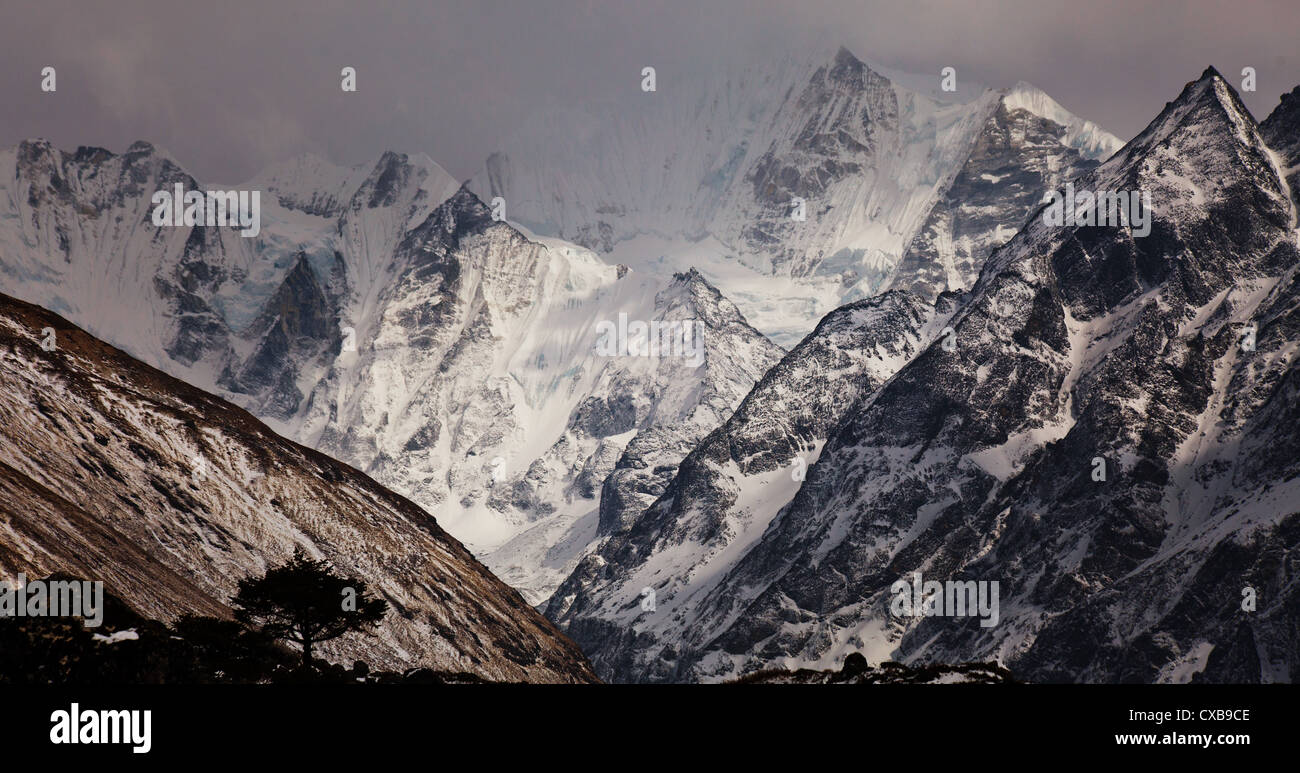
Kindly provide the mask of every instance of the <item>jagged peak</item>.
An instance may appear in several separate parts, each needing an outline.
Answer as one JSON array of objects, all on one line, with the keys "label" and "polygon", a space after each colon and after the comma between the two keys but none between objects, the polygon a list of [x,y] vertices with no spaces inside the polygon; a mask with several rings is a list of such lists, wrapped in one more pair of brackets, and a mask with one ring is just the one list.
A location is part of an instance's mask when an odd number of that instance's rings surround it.
[{"label": "jagged peak", "polygon": [[[1167,109],[1172,106],[1189,104],[1209,98],[1222,103],[1228,93],[1235,97],[1236,93],[1222,76],[1217,69],[1209,65],[1196,79],[1186,82],[1176,98],[1165,104]],[[1159,116],[1153,123],[1160,121]]]},{"label": "jagged peak", "polygon": [[48,151],[53,150],[53,145],[50,140],[42,137],[35,137],[22,140],[18,143],[17,147],[21,149],[29,148],[33,150],[44,151]]},{"label": "jagged peak", "polygon": [[702,272],[693,266],[685,271],[674,273],[671,282],[656,294],[656,308],[668,307],[675,301],[679,302],[708,318],[723,319],[742,325],[755,337],[767,340],[760,332],[751,325],[737,306],[715,286],[706,279]]},{"label": "jagged peak", "polygon": [[[386,149],[371,167],[353,196],[353,206],[361,205],[370,208],[390,205],[398,201],[400,192],[414,181],[416,190],[425,192],[439,204],[445,201],[462,186],[448,173],[424,153],[410,154]],[[364,202],[357,201],[357,196],[363,196]]]},{"label": "jagged peak", "polygon": [[703,276],[696,267],[692,266],[684,272],[676,272],[673,276],[674,280],[683,281],[701,281],[707,283]]},{"label": "jagged peak", "polygon": [[23,139],[7,151],[13,154],[19,164],[19,169],[28,168],[34,165],[45,167],[57,167],[60,162],[61,151],[57,149],[47,140],[43,138]]},{"label": "jagged peak", "polygon": [[377,170],[383,167],[393,165],[399,165],[451,178],[450,174],[430,156],[425,151],[405,152],[391,149],[387,149],[372,163],[363,165],[372,170]]},{"label": "jagged peak", "polygon": [[1273,144],[1280,144],[1289,146],[1300,143],[1300,84],[1289,92],[1283,94],[1278,104],[1260,124],[1261,133]]},{"label": "jagged peak", "polygon": [[318,153],[309,151],[267,164],[252,180],[257,181],[266,181],[279,177],[306,171],[316,177],[334,177],[340,180],[357,177],[362,179],[381,175],[389,169],[407,168],[450,179],[454,179],[425,152],[408,153],[389,149],[379,154],[374,160],[349,166],[338,163]]},{"label": "jagged peak", "polygon": [[1007,111],[1022,109],[1064,127],[1066,132],[1062,142],[1080,151],[1087,158],[1105,160],[1125,144],[1119,138],[1092,122],[1079,117],[1064,108],[1042,89],[1022,80],[1010,88],[999,92],[999,98]]},{"label": "jagged peak", "polygon": [[695,304],[703,297],[711,298],[716,303],[721,302],[725,296],[705,278],[703,274],[695,267],[691,266],[687,271],[675,272],[672,276],[672,281],[656,295],[658,305],[665,302],[670,298],[677,297],[688,299],[690,303]]},{"label": "jagged peak", "polygon": [[45,137],[23,139],[10,149],[18,158],[30,163],[43,158],[60,167],[67,163],[84,166],[94,166],[119,158],[128,165],[155,160],[172,166],[188,179],[194,180],[168,151],[145,140],[136,140],[120,155],[102,147],[82,145],[70,152],[58,147]]},{"label": "jagged peak", "polygon": [[835,53],[827,73],[831,77],[835,79],[842,79],[846,77],[861,78],[864,82],[877,79],[889,83],[889,79],[872,69],[865,61],[858,57],[847,48],[841,45]]},{"label": "jagged peak", "polygon": [[865,66],[865,63],[845,46],[841,45],[837,48],[834,57],[835,64],[853,64]]},{"label": "jagged peak", "polygon": [[168,150],[154,143],[144,140],[136,140],[127,149],[123,155],[135,158],[145,157],[168,162],[180,169],[184,168]]},{"label": "jagged peak", "polygon": [[1300,102],[1300,85],[1298,85],[1289,92],[1283,94],[1280,98],[1280,102],[1282,105]]},{"label": "jagged peak", "polygon": [[460,183],[428,154],[424,152],[404,152],[389,149],[384,151],[376,161],[370,165],[373,173],[380,172],[383,168],[393,166],[402,167],[423,174],[423,179],[436,181],[449,189],[449,193],[461,187]]},{"label": "jagged peak", "polygon": [[[1126,146],[1125,153],[1116,155],[1108,166],[1114,168],[1114,164],[1128,165],[1128,159],[1143,158],[1158,144],[1167,141],[1179,143],[1182,136],[1194,142],[1201,136],[1233,136],[1241,145],[1256,147],[1261,154],[1265,151],[1254,118],[1241,101],[1235,89],[1212,66],[1207,68],[1198,79],[1186,83],[1176,98],[1166,104],[1159,114]],[[1194,133],[1188,133],[1187,120],[1194,114],[1202,115],[1201,120],[1214,124]],[[1200,144],[1188,147],[1192,153],[1205,151]]]},{"label": "jagged peak", "polygon": [[1178,96],[1171,104],[1187,103],[1210,99],[1214,100],[1224,107],[1249,115],[1249,113],[1241,103],[1237,92],[1227,80],[1212,66],[1208,66],[1196,80],[1188,82]]},{"label": "jagged peak", "polygon": [[522,239],[527,240],[527,236],[507,222],[499,222],[491,220],[491,212],[487,205],[470,189],[467,183],[458,187],[431,211],[417,230],[430,228],[461,232],[467,229],[473,231],[495,226],[504,227],[514,232]]},{"label": "jagged peak", "polygon": [[706,288],[711,291],[717,292],[713,286],[696,267],[692,266],[685,271],[673,273],[673,281],[671,286],[677,286],[690,287],[692,286]]},{"label": "jagged peak", "polygon": [[77,147],[73,157],[79,160],[103,161],[116,155],[107,149],[99,146],[82,145]]},{"label": "jagged peak", "polygon": [[998,90],[998,96],[1004,104],[1030,110],[1036,114],[1062,112],[1069,113],[1046,92],[1030,82],[1021,80],[1009,88]]},{"label": "jagged peak", "polygon": [[463,207],[468,206],[478,210],[482,210],[485,215],[487,212],[487,206],[478,195],[471,190],[468,182],[458,186],[455,192],[444,202],[443,206],[450,207]]}]

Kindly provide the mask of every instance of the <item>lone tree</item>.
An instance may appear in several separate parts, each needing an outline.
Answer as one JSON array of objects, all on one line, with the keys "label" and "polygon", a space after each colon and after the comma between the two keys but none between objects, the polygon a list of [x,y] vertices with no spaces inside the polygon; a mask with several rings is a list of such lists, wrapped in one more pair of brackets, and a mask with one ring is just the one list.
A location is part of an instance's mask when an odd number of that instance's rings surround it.
[{"label": "lone tree", "polygon": [[304,667],[311,667],[313,644],[334,639],[350,631],[372,634],[389,610],[385,600],[366,597],[365,581],[335,575],[327,562],[309,559],[301,548],[297,548],[292,559],[285,564],[271,569],[262,577],[240,580],[238,594],[231,599],[236,618],[243,623],[259,627],[266,635],[298,644],[302,647]]}]

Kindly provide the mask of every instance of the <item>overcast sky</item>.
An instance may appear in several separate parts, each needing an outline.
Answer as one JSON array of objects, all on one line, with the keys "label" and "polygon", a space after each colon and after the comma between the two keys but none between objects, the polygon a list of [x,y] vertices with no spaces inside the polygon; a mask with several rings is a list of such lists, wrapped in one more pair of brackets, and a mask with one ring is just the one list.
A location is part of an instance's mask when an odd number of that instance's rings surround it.
[{"label": "overcast sky", "polygon": [[[168,148],[189,171],[204,182],[242,182],[267,163],[311,151],[347,165],[372,160],[384,149],[426,152],[458,178],[465,178],[534,110],[607,97],[639,85],[641,66],[687,77],[719,55],[753,57],[810,40],[838,40],[861,57],[897,69],[928,74],[953,65],[961,78],[1003,88],[1023,79],[1041,87],[1071,111],[1129,139],[1211,63],[1240,89],[1240,70],[1247,65],[1258,70],[1257,92],[1242,97],[1260,119],[1300,80],[1300,3],[1295,0],[1237,0],[1233,2],[936,0],[440,0],[395,2],[318,0],[182,3],[147,0],[0,2],[0,146],[39,136],[67,149],[93,144],[119,152],[139,138]],[[345,64],[358,68],[358,92],[342,93],[339,72]],[[40,91],[40,70],[57,67],[57,93]]]}]

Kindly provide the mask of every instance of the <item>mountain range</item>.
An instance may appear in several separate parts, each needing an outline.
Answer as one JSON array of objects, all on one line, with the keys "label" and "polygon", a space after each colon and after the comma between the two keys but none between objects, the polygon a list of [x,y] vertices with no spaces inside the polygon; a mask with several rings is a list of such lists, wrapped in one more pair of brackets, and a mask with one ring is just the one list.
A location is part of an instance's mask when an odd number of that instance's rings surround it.
[{"label": "mountain range", "polygon": [[[52,311],[129,355],[186,383],[253,414],[298,454],[337,459],[401,505],[400,533],[424,516],[442,539],[463,545],[578,642],[602,678],[623,681],[724,681],[773,666],[827,670],[853,652],[911,664],[997,661],[1029,681],[1288,681],[1295,677],[1295,599],[1282,570],[1294,541],[1289,433],[1296,237],[1297,91],[1258,125],[1220,76],[1209,69],[1127,145],[1028,84],[955,96],[913,89],[839,48],[721,69],[579,112],[550,111],[528,122],[463,185],[424,155],[392,152],[351,169],[308,155],[271,167],[238,188],[261,191],[261,233],[250,239],[224,227],[156,227],[149,214],[155,190],[204,190],[166,151],[140,141],[121,154],[87,146],[68,153],[37,139],[0,152],[0,292]],[[889,587],[917,571],[934,580],[997,581],[1002,589],[1000,622],[891,616]],[[1154,209],[1148,237],[1124,227],[1050,226],[1041,215],[1044,194],[1070,181],[1077,190],[1147,190]],[[600,333],[619,320],[699,327],[704,358],[602,354]],[[411,662],[419,633],[402,633],[389,665]],[[137,514],[153,524],[176,518],[164,496]],[[192,580],[212,568],[190,557],[168,568]],[[537,677],[586,679],[576,660]],[[1247,586],[1262,599],[1257,612],[1241,609]],[[211,577],[192,605],[220,597]],[[535,678],[505,665],[491,677]],[[257,548],[279,556],[285,539]],[[541,626],[528,609],[516,624]]]},{"label": "mountain range", "polygon": [[[312,155],[277,164],[237,188],[262,192],[261,232],[253,239],[221,227],[157,227],[150,218],[154,190],[204,190],[167,152],[141,141],[119,155],[87,146],[68,153],[32,140],[0,154],[0,290],[56,312],[145,362],[246,408],[284,436],[341,459],[425,508],[535,604],[543,602],[592,545],[657,499],[688,452],[733,411],[769,368],[830,309],[893,283],[927,294],[968,286],[984,254],[1019,229],[1039,189],[1088,168],[1120,143],[1026,84],[950,104],[896,85],[842,49],[822,55],[782,59],[634,98],[640,112],[594,105],[595,116],[552,116],[533,121],[463,187],[426,156],[387,152],[373,164],[344,169]],[[691,371],[672,358],[607,358],[593,353],[600,325],[622,315],[645,322],[681,320],[704,323],[705,363]],[[947,245],[929,262],[903,247],[910,241]],[[806,221],[789,217],[793,197],[806,200]],[[488,205],[501,196],[507,217],[497,220]],[[590,138],[564,127],[600,126]]]}]

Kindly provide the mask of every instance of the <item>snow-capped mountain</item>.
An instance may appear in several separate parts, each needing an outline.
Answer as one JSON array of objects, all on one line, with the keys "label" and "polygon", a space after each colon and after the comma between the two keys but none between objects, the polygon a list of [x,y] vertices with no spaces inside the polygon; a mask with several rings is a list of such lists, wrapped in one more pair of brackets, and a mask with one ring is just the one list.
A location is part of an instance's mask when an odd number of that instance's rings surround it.
[{"label": "snow-capped mountain", "polygon": [[[512,219],[535,231],[583,244],[635,269],[652,260],[696,266],[764,332],[786,347],[800,340],[826,312],[846,301],[873,294],[890,281],[909,244],[919,234],[955,242],[938,267],[918,267],[941,273],[949,286],[974,276],[986,247],[1011,237],[1037,202],[1010,196],[1003,207],[990,192],[965,207],[959,206],[968,189],[993,186],[1008,176],[1026,187],[1036,178],[1067,176],[1116,150],[1120,140],[1071,114],[1027,83],[1003,92],[989,90],[967,102],[942,101],[894,83],[842,48],[837,51],[766,57],[761,65],[721,66],[701,77],[662,80],[653,93],[633,89],[628,97],[578,115],[556,111],[535,117],[468,184],[484,201],[501,196]],[[802,200],[802,219],[795,218],[796,200]]]},{"label": "snow-capped mountain", "polygon": [[[1080,191],[1147,191],[1153,209],[1148,236],[1134,225],[1054,225],[1037,209],[1010,241],[994,249],[969,293],[941,295],[931,312],[906,292],[881,297],[912,312],[877,315],[856,304],[836,312],[768,374],[727,424],[692,452],[661,499],[587,558],[553,596],[547,609],[587,652],[602,675],[619,680],[720,680],[770,666],[831,668],[851,652],[912,663],[996,660],[1030,681],[1294,681],[1300,674],[1294,611],[1300,600],[1285,568],[1297,546],[1296,359],[1300,337],[1300,252],[1291,177],[1297,163],[1295,95],[1258,127],[1229,85],[1210,68],[1118,153],[1073,182]],[[903,616],[891,610],[894,584],[920,573],[929,581],[998,582],[1001,608],[993,626],[969,616]],[[800,452],[815,459],[801,483],[783,465]],[[828,384],[810,386],[809,372],[829,372]],[[944,250],[916,245],[941,263]]]},{"label": "snow-capped mountain", "polygon": [[[154,366],[246,408],[284,435],[349,463],[422,506],[534,603],[544,601],[592,545],[630,521],[662,494],[682,458],[724,420],[783,352],[769,340],[797,342],[826,311],[892,282],[926,295],[965,285],[989,249],[1012,234],[1034,205],[1035,186],[1088,169],[1118,142],[1026,85],[952,104],[897,86],[843,49],[725,70],[698,81],[668,82],[598,122],[562,112],[539,118],[463,188],[425,154],[384,153],[375,163],[346,168],[309,155],[273,166],[235,189],[261,193],[261,232],[247,239],[231,227],[156,227],[149,203],[155,190],[206,190],[163,150],[138,142],[120,156],[94,147],[65,153],[37,140],[0,153],[0,290],[55,311]],[[621,321],[702,323],[703,363],[672,357],[601,356],[601,326]],[[806,200],[806,220],[789,217],[793,197]],[[505,198],[504,222],[488,206],[498,194]],[[912,283],[892,268],[901,258]]]},{"label": "snow-capped mountain", "polygon": [[287,559],[297,546],[364,580],[376,595],[389,601],[390,611],[375,637],[346,637],[321,646],[326,659],[347,663],[356,658],[383,668],[426,667],[504,681],[589,682],[595,679],[582,653],[516,593],[493,575],[419,507],[344,464],[279,437],[245,411],[149,367],[94,338],[50,312],[0,295],[0,532],[0,575],[11,582],[20,573],[32,578],[60,572],[104,582],[105,590],[145,617],[169,621],[185,613],[230,617],[229,601],[239,582]]},{"label": "snow-capped mountain", "polygon": [[[602,485],[617,466],[623,484],[609,488],[641,508],[658,493],[659,481],[704,434],[720,423],[782,351],[744,321],[734,306],[693,271],[664,276],[608,264],[583,248],[552,239],[532,238],[491,216],[488,208],[427,158],[386,152],[374,165],[343,170],[309,156],[267,170],[242,188],[262,192],[262,232],[248,240],[228,228],[171,228],[152,225],[150,196],[178,182],[187,190],[202,188],[163,152],[140,142],[123,156],[86,148],[70,154],[33,141],[0,158],[12,171],[0,196],[0,288],[65,314],[158,367],[248,408],[282,434],[342,459],[423,506],[535,601],[542,601],[594,538]],[[699,363],[683,357],[605,357],[596,351],[602,324],[621,320],[700,327]],[[639,433],[653,429],[633,456],[619,460]]]}]

